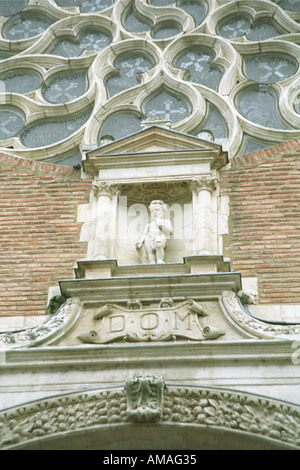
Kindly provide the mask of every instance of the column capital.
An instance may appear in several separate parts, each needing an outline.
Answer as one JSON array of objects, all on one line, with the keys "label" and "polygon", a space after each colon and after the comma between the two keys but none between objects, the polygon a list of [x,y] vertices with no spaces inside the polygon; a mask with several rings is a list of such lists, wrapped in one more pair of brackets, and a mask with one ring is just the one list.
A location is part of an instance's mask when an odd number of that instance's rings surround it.
[{"label": "column capital", "polygon": [[117,185],[103,181],[94,181],[92,184],[92,188],[95,196],[98,198],[101,196],[107,196],[111,198],[118,193],[119,189]]},{"label": "column capital", "polygon": [[191,184],[192,190],[196,192],[197,194],[202,190],[207,190],[211,192],[212,193],[215,189],[216,191],[218,184],[218,179],[209,175],[208,175],[206,176],[202,176],[193,180],[192,180]]}]

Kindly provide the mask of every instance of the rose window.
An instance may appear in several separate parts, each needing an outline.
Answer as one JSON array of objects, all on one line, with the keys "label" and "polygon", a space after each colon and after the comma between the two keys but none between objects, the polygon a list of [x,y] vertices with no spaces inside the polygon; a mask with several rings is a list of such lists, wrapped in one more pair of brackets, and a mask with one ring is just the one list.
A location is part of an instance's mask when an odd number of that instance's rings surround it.
[{"label": "rose window", "polygon": [[83,147],[92,148],[140,131],[145,121],[160,123],[180,132],[210,139],[223,145],[230,157],[254,151],[298,137],[300,126],[300,70],[300,4],[298,0],[236,0],[229,2],[221,0],[84,0],[14,0],[0,3],[0,151],[32,159],[75,165],[81,163]]}]

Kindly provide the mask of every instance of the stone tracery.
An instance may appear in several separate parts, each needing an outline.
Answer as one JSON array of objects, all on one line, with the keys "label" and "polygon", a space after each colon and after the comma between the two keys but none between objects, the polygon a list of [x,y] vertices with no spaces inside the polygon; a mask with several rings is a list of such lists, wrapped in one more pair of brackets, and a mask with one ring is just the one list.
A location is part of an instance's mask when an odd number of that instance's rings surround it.
[{"label": "stone tracery", "polygon": [[[231,157],[244,151],[247,139],[251,140],[253,149],[257,149],[295,137],[300,124],[297,100],[299,93],[299,14],[296,2],[261,0],[250,6],[245,0],[226,2],[219,0],[213,2],[197,1],[161,2],[140,0],[121,2],[95,2],[75,0],[31,0],[17,3],[16,8],[2,8],[0,20],[0,81],[0,116],[14,111],[24,115],[24,122],[20,129],[1,136],[0,149],[13,148],[16,155],[30,157],[38,160],[63,161],[66,156],[78,152],[81,144],[98,145],[98,138],[109,119],[117,119],[125,110],[139,120],[135,125],[124,130],[125,136],[138,130],[142,119],[152,116],[152,111],[147,115],[147,104],[156,98],[159,90],[182,100],[175,119],[168,117],[174,129],[194,135],[203,129],[211,133],[214,140],[225,143]],[[34,125],[39,129],[41,117],[54,120],[63,117],[67,120],[77,116],[92,104],[91,116],[76,132],[63,136],[63,148],[59,158],[55,139],[48,144],[41,138],[38,144],[33,146],[20,137]],[[88,78],[86,88],[82,87],[70,94],[64,102],[68,106],[58,107],[61,102],[50,97],[43,91],[49,85],[59,86],[56,80],[63,77],[75,86],[75,75],[87,71]],[[266,116],[262,121],[256,114],[242,110],[238,102],[250,98],[261,83],[268,86],[264,108]],[[163,95],[162,114],[173,104]],[[14,72],[14,87],[5,72],[8,68]],[[26,71],[28,87],[22,88],[22,76]],[[272,99],[277,109],[277,122],[271,121],[274,114]],[[216,122],[217,114],[222,114],[223,124]],[[39,149],[47,147],[46,154]]]}]

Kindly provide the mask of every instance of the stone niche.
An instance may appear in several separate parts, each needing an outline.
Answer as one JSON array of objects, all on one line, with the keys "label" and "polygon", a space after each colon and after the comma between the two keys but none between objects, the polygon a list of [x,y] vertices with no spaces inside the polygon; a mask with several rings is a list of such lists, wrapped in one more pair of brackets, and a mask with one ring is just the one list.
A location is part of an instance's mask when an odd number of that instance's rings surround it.
[{"label": "stone niche", "polygon": [[[228,163],[228,156],[219,145],[154,125],[120,141],[112,142],[92,151],[87,152],[84,169],[94,177],[92,188],[90,206],[87,212],[89,216],[83,227],[82,241],[88,241],[87,259],[94,260],[116,259],[119,265],[127,265],[165,263],[182,263],[185,256],[209,256],[222,255],[222,232],[219,228],[227,225],[222,222],[229,216],[222,211],[226,204],[220,194],[218,182],[219,169]],[[163,256],[158,248],[154,260],[144,239],[142,248],[138,246],[145,230],[153,215],[152,201],[161,201],[165,204],[160,206],[164,228],[169,224],[168,233],[163,235]],[[147,251],[147,258],[143,257],[142,249]]]},{"label": "stone niche", "polygon": [[186,182],[170,182],[168,183],[160,182],[158,183],[147,183],[131,185],[129,184],[122,186],[119,197],[117,221],[117,231],[115,255],[120,265],[129,264],[138,264],[143,262],[136,245],[143,235],[146,226],[150,220],[150,214],[149,207],[152,201],[163,201],[167,209],[165,216],[170,222],[172,227],[172,232],[167,237],[167,245],[165,250],[164,263],[171,263],[182,262],[184,256],[192,254],[193,250],[193,217],[192,194],[191,186]]}]

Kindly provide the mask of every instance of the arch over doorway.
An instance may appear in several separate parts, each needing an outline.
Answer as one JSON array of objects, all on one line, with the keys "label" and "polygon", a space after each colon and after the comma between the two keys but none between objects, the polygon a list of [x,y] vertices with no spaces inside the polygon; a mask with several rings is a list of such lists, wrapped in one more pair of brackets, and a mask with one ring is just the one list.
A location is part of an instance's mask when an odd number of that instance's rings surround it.
[{"label": "arch over doorway", "polygon": [[198,449],[227,450],[244,449],[251,450],[300,449],[300,406],[267,397],[221,388],[169,384],[154,376],[139,377],[132,378],[130,385],[105,387],[98,389],[79,391],[75,393],[54,396],[1,411],[0,416],[0,448],[4,450],[103,450],[124,449],[128,450],[149,449]]}]

